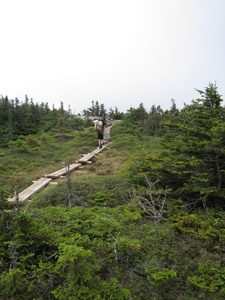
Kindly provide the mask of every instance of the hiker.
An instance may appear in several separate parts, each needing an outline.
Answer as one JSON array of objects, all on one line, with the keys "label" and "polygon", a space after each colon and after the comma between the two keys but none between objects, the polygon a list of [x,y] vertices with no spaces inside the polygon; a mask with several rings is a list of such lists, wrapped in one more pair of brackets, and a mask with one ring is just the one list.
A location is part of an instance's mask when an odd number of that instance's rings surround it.
[{"label": "hiker", "polygon": [[94,122],[95,126],[94,130],[95,130],[98,136],[98,144],[99,148],[103,148],[102,147],[104,140],[104,136],[105,126],[107,125],[107,121],[105,117],[105,115],[103,115],[101,120],[95,120]]}]

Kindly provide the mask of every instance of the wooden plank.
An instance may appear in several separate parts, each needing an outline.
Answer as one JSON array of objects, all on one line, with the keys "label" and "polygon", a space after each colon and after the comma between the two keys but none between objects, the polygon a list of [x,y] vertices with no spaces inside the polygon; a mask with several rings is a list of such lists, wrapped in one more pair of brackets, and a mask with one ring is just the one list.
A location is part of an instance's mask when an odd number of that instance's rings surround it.
[{"label": "wooden plank", "polygon": [[98,149],[98,148],[96,149],[90,153],[87,154],[80,159],[77,161],[81,163],[86,163],[90,160],[102,150],[104,148]]},{"label": "wooden plank", "polygon": [[78,162],[83,163],[88,163],[94,156],[98,154],[103,150],[108,147],[108,145],[111,143],[106,143],[108,144],[104,144],[103,143],[102,148],[97,148],[93,151],[90,153],[89,153],[80,159],[79,158]]},{"label": "wooden plank", "polygon": [[[48,185],[52,180],[53,179],[58,178],[66,174],[68,170],[68,166],[65,166],[65,167],[61,169],[50,174],[44,175],[46,176],[39,179],[39,180],[35,182],[29,187],[23,191],[18,194],[19,201],[23,201],[27,200],[30,196],[36,193],[44,187]],[[112,143],[107,143],[102,146],[102,148],[98,148],[93,151],[89,153],[79,160],[77,161],[80,163],[76,163],[69,165],[69,172],[79,168],[81,165],[81,163],[90,163],[90,160],[96,155],[106,148]],[[16,200],[16,197],[11,198],[7,200],[14,203]]]},{"label": "wooden plank", "polygon": [[[39,180],[35,182],[29,187],[23,191],[19,193],[18,198],[19,196],[19,201],[23,201],[27,200],[30,196],[37,192],[44,187],[49,184],[52,180],[51,178],[40,178]],[[12,197],[14,198],[8,199],[8,201],[13,202],[17,201],[16,200],[16,197]]]},{"label": "wooden plank", "polygon": [[113,125],[106,127],[104,133],[104,140],[108,140],[110,137],[110,130],[112,126]]},{"label": "wooden plank", "polygon": [[[50,174],[45,175],[45,177],[49,178],[53,178],[55,179],[66,174],[68,170],[68,166],[65,166],[65,167],[61,169]],[[75,164],[73,164],[69,165],[69,172],[70,172],[80,167],[82,165],[78,163]]]}]

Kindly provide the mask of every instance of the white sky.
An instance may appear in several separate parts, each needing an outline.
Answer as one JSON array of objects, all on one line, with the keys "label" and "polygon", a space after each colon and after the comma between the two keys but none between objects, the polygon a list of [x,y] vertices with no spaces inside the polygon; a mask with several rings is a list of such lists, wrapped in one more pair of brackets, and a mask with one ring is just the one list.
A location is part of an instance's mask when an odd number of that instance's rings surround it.
[{"label": "white sky", "polygon": [[24,101],[26,95],[33,99],[35,103],[48,102],[51,109],[53,104],[56,108],[60,107],[60,102],[64,102],[64,109],[71,108],[73,113],[78,113],[91,106],[91,100],[97,101],[104,104],[106,109],[117,107],[121,111],[125,112],[131,107],[137,108],[141,102],[148,111],[153,104],[168,110],[171,106],[171,98],[175,99],[178,108],[183,108],[184,103],[188,104],[199,96],[195,88],[203,90],[210,83],[217,83],[219,93],[225,98],[225,68],[224,64],[225,52],[225,0],[0,0],[0,30],[1,34],[0,61],[0,95],[7,96],[11,99],[18,97],[20,101]]}]

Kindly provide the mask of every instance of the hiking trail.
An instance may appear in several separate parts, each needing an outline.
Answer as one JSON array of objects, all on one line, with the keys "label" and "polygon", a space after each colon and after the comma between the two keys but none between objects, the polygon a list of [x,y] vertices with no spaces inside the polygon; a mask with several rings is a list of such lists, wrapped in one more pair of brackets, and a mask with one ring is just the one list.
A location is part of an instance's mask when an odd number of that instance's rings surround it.
[{"label": "hiking trail", "polygon": [[49,174],[43,175],[39,180],[32,182],[34,183],[18,194],[13,197],[8,199],[9,202],[23,201],[28,200],[31,196],[39,191],[45,187],[55,179],[57,179],[61,178],[71,172],[77,169],[83,169],[82,165],[90,163],[92,158],[97,156],[99,153],[108,148],[108,147],[112,142],[107,141],[110,137],[110,131],[112,124],[105,128],[105,133],[104,135],[106,142],[102,145],[102,148],[97,148],[91,152],[86,154],[81,158],[76,161],[75,163],[68,165],[61,169]]}]

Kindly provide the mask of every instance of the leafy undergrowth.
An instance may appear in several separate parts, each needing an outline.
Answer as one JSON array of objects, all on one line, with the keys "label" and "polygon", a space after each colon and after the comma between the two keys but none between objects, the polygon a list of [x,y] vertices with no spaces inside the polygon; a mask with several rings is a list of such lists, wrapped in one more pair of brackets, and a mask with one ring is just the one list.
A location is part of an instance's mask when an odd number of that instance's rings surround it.
[{"label": "leafy undergrowth", "polygon": [[[19,210],[7,211],[2,214],[0,243],[1,267],[0,296],[4,299],[81,299],[117,300],[122,299],[145,300],[154,299],[161,300],[188,299],[192,300],[203,299],[209,300],[213,299],[222,300],[225,296],[224,248],[225,234],[225,213],[208,210],[207,214],[199,210],[189,215],[177,201],[169,199],[161,219],[153,219],[154,213],[160,213],[162,189],[155,190],[143,188],[139,189],[127,180],[135,168],[143,169],[145,160],[156,153],[161,147],[160,138],[116,134],[122,131],[122,126],[118,123],[112,131],[113,144],[94,159],[92,164],[87,164],[84,169],[74,171],[69,177],[57,180],[57,184],[50,185],[32,197],[32,201],[23,203]],[[49,149],[55,147],[51,168],[44,165],[49,160],[40,155],[40,165],[37,164],[36,172],[57,170],[64,161],[74,154],[75,157],[92,150],[96,141],[96,136],[91,135],[91,139],[85,141],[85,133],[80,140],[80,148],[76,138],[50,144]],[[23,168],[29,170],[31,177],[35,175],[28,163]],[[18,160],[16,167],[23,166],[22,156]],[[152,199],[156,206],[151,205]]]},{"label": "leafy undergrowth", "polygon": [[60,135],[53,136],[45,134],[45,139],[43,139],[38,135],[33,138],[39,141],[39,146],[37,147],[28,146],[25,142],[27,148],[17,145],[10,149],[1,149],[0,162],[0,180],[1,186],[9,193],[14,190],[15,177],[19,183],[19,190],[22,190],[31,184],[32,180],[36,180],[44,175],[62,168],[68,164],[72,163],[81,157],[82,157],[82,153],[87,153],[93,150],[97,144],[96,135],[92,133],[80,132],[73,132],[68,134],[68,138],[63,137]]}]

